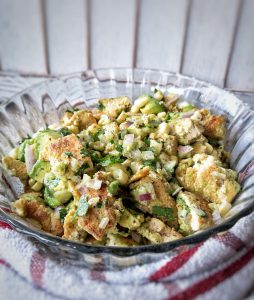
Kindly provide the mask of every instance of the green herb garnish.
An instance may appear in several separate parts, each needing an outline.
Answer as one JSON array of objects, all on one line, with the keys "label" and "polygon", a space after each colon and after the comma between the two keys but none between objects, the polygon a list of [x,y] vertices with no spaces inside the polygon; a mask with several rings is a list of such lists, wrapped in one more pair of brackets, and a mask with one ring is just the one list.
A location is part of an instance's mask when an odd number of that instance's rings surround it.
[{"label": "green herb garnish", "polygon": [[161,217],[165,217],[167,219],[171,221],[175,220],[175,216],[174,215],[173,210],[172,208],[157,206],[153,206],[152,209],[152,213],[153,215]]},{"label": "green herb garnish", "polygon": [[66,154],[65,155],[69,157],[72,157],[73,155],[73,153],[68,151],[64,153]]},{"label": "green herb garnish", "polygon": [[80,216],[78,217],[84,216],[86,215],[89,208],[89,205],[87,201],[85,196],[81,196],[78,204],[78,207],[75,213],[72,218],[72,220],[73,220],[77,217]]},{"label": "green herb garnish", "polygon": [[28,136],[22,139],[19,143],[20,144],[21,144],[25,141],[31,139],[31,136],[29,134]]},{"label": "green herb garnish", "polygon": [[166,116],[166,121],[171,121],[176,119],[180,117],[180,113],[176,112],[172,113],[167,113]]},{"label": "green herb garnish", "polygon": [[61,222],[64,223],[64,220],[68,212],[67,211],[65,208],[61,208],[63,209],[60,209],[59,214]]},{"label": "green herb garnish", "polygon": [[99,129],[95,134],[91,135],[92,138],[94,142],[99,140],[99,136],[104,134],[105,132],[105,130],[103,129]]},{"label": "green herb garnish", "polygon": [[60,129],[59,128],[59,133],[63,134],[62,135],[62,136],[66,136],[71,134],[71,133],[68,128],[64,127]]},{"label": "green herb garnish", "polygon": [[84,163],[75,174],[77,176],[82,176],[85,172],[86,169],[90,167],[89,166],[87,163]]},{"label": "green herb garnish", "polygon": [[101,208],[102,207],[102,203],[100,201],[98,204],[97,202],[96,208]]},{"label": "green herb garnish", "polygon": [[100,110],[102,110],[106,107],[101,103],[99,103],[98,108]]},{"label": "green herb garnish", "polygon": [[154,160],[145,160],[144,162],[143,160],[143,165],[146,166],[148,166],[154,170],[156,170],[156,161]]},{"label": "green herb garnish", "polygon": [[118,163],[122,163],[124,160],[118,155],[119,156],[114,156],[108,155],[100,159],[99,164],[100,165],[104,167],[114,164]]}]

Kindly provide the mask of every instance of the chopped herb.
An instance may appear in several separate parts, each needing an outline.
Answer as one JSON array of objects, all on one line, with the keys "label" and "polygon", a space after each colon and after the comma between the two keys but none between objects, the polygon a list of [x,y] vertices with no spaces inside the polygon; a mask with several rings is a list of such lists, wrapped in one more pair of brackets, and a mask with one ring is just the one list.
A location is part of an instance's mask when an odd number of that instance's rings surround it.
[{"label": "chopped herb", "polygon": [[118,155],[119,156],[114,156],[108,155],[100,159],[99,164],[100,165],[104,167],[114,164],[118,163],[122,163],[124,160]]},{"label": "chopped herb", "polygon": [[86,148],[82,148],[81,150],[81,154],[85,157],[90,157],[94,163],[99,163],[101,160],[100,154],[97,153],[99,152],[92,150],[88,151]]},{"label": "chopped herb", "polygon": [[191,211],[189,207],[190,206],[187,206],[186,202],[180,197],[179,196],[176,200],[177,204],[181,205],[184,211],[184,214],[183,212],[182,217],[186,217]]},{"label": "chopped herb", "polygon": [[89,208],[89,205],[86,199],[86,197],[82,196],[81,195],[78,205],[78,207],[75,213],[72,218],[72,222],[76,217],[81,216],[85,216]]},{"label": "chopped herb", "polygon": [[171,121],[176,119],[180,117],[180,113],[176,112],[172,113],[167,113],[166,117],[166,121]]},{"label": "chopped herb", "polygon": [[81,154],[85,157],[90,156],[88,150],[87,149],[83,147],[81,150]]},{"label": "chopped herb", "polygon": [[66,112],[71,113],[73,114],[75,111],[79,111],[81,109],[77,108],[73,108],[75,109],[70,109],[66,110]]},{"label": "chopped herb", "polygon": [[29,134],[28,136],[22,139],[19,143],[20,144],[21,144],[25,141],[31,139],[31,136]]},{"label": "chopped herb", "polygon": [[95,134],[91,135],[91,136],[94,142],[99,140],[99,136],[104,134],[105,132],[105,130],[103,129],[98,130]]},{"label": "chopped herb", "polygon": [[145,160],[143,163],[144,166],[148,166],[154,170],[156,169],[156,161],[152,160]]},{"label": "chopped herb", "polygon": [[60,129],[59,128],[59,133],[63,134],[62,135],[62,136],[66,136],[71,134],[71,133],[68,128],[64,127]]},{"label": "chopped herb", "polygon": [[102,203],[100,202],[96,204],[96,208],[101,208],[102,207]]},{"label": "chopped herb", "polygon": [[101,103],[99,103],[98,108],[100,110],[102,110],[106,107]]},{"label": "chopped herb", "polygon": [[118,181],[114,181],[112,182],[111,182],[108,189],[109,191],[113,196],[117,194],[119,189],[119,183]]},{"label": "chopped herb", "polygon": [[73,153],[68,151],[64,153],[66,154],[65,155],[69,157],[73,156]]},{"label": "chopped herb", "polygon": [[159,90],[156,88],[155,87],[153,92],[154,92],[155,95]]},{"label": "chopped herb", "polygon": [[64,220],[68,212],[67,211],[65,208],[61,208],[63,209],[60,209],[59,214],[61,222],[64,223]]},{"label": "chopped herb", "polygon": [[85,170],[90,166],[86,163],[84,163],[75,174],[77,176],[82,176],[85,172]]},{"label": "chopped herb", "polygon": [[150,138],[148,137],[144,137],[143,142],[148,146],[150,146]]},{"label": "chopped herb", "polygon": [[122,130],[119,134],[119,138],[123,140],[126,134],[127,134],[127,130]]},{"label": "chopped herb", "polygon": [[123,150],[123,146],[119,144],[117,144],[116,147],[115,147],[118,152],[122,152]]},{"label": "chopped herb", "polygon": [[175,217],[173,213],[173,209],[172,208],[157,206],[153,206],[152,209],[152,214],[156,216],[164,217],[169,220],[171,221],[175,220]]}]

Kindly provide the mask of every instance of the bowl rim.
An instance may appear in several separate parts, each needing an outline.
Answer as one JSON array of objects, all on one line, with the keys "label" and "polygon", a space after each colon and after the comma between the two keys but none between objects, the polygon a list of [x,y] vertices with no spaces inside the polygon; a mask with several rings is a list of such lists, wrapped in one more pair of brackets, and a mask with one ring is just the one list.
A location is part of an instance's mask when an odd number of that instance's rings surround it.
[{"label": "bowl rim", "polygon": [[[14,214],[8,214],[0,205],[0,219],[16,229],[18,232],[36,239],[44,244],[51,246],[62,246],[86,254],[111,254],[118,257],[128,257],[145,253],[156,254],[165,253],[178,247],[184,245],[189,245],[201,242],[216,234],[227,230],[234,226],[237,221],[253,212],[254,208],[254,200],[234,215],[230,217],[223,222],[219,224],[178,240],[157,244],[124,247],[114,246],[92,245],[65,239],[53,235],[44,231],[34,229],[28,226],[28,223],[20,222],[11,216]],[[245,103],[231,92],[206,81],[200,80],[192,76],[184,75],[180,73],[167,71],[167,70],[143,68],[120,67],[116,68],[104,68],[92,69],[64,74],[49,76],[45,77],[45,79],[26,88],[15,94],[6,101],[4,101],[0,104],[0,108],[12,101],[17,97],[32,89],[56,80],[60,80],[64,81],[76,76],[80,77],[91,72],[95,75],[97,72],[118,70],[135,72],[136,71],[145,72],[164,73],[168,75],[175,76],[185,79],[194,80],[206,88],[210,87],[214,87],[229,95],[233,95],[236,99],[242,103],[245,108],[253,112],[253,110],[250,105]],[[252,198],[251,195],[244,200],[246,201]]]}]

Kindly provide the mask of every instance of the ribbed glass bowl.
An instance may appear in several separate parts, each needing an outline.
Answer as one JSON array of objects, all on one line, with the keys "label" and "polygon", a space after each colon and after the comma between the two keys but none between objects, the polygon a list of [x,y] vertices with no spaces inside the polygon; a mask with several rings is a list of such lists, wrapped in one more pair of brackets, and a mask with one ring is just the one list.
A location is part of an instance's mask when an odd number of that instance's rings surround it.
[{"label": "ribbed glass bowl", "polygon": [[207,108],[218,114],[224,114],[227,118],[227,128],[226,147],[231,153],[231,167],[238,172],[242,188],[233,203],[232,209],[220,223],[212,227],[176,241],[155,245],[150,245],[131,247],[120,247],[94,246],[65,240],[37,229],[23,219],[11,212],[10,207],[11,201],[17,199],[22,190],[19,180],[11,177],[0,164],[0,218],[8,223],[18,231],[41,242],[41,248],[54,257],[59,259],[68,259],[73,263],[81,264],[95,268],[114,269],[139,264],[147,263],[163,257],[172,255],[182,250],[182,246],[189,247],[219,232],[225,231],[234,225],[238,220],[252,211],[254,207],[254,145],[253,141],[254,131],[254,114],[248,106],[243,103],[232,94],[206,83],[187,77],[167,72],[149,70],[129,69],[103,69],[94,71],[88,71],[48,80],[28,88],[0,106],[0,156],[6,155],[23,138],[31,135],[38,130],[51,124],[56,123],[65,111],[70,108],[96,107],[98,98],[127,95],[134,101],[140,94],[149,93],[153,86],[165,91],[170,91],[180,94],[181,98],[198,106]]}]

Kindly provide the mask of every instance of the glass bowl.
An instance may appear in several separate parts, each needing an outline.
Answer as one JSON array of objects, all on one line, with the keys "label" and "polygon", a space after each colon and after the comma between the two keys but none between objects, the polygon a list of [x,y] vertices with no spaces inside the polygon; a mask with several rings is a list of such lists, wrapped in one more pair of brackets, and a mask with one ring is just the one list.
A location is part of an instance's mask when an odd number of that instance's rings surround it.
[{"label": "glass bowl", "polygon": [[254,114],[250,107],[243,103],[232,94],[209,84],[195,79],[177,74],[161,71],[133,69],[103,69],[94,71],[87,71],[47,80],[24,90],[5,103],[0,105],[0,156],[6,155],[23,138],[46,126],[57,122],[64,112],[70,108],[96,107],[98,98],[107,97],[114,97],[124,95],[129,96],[132,100],[144,93],[149,93],[153,86],[165,91],[171,91],[179,94],[181,98],[200,107],[205,107],[219,114],[225,115],[228,121],[227,128],[226,148],[231,152],[231,167],[237,171],[242,188],[235,199],[232,208],[223,220],[218,224],[212,227],[176,241],[161,244],[130,247],[120,247],[94,246],[65,240],[37,229],[23,219],[11,212],[10,207],[11,201],[17,199],[22,190],[19,180],[10,176],[0,164],[1,177],[0,198],[0,218],[12,226],[18,231],[40,242],[40,248],[55,258],[69,260],[73,263],[99,269],[113,269],[125,267],[137,264],[144,264],[168,256],[174,255],[183,249],[206,239],[215,234],[226,230],[233,226],[238,220],[251,212],[254,207],[254,145],[253,141],[254,123]]}]

